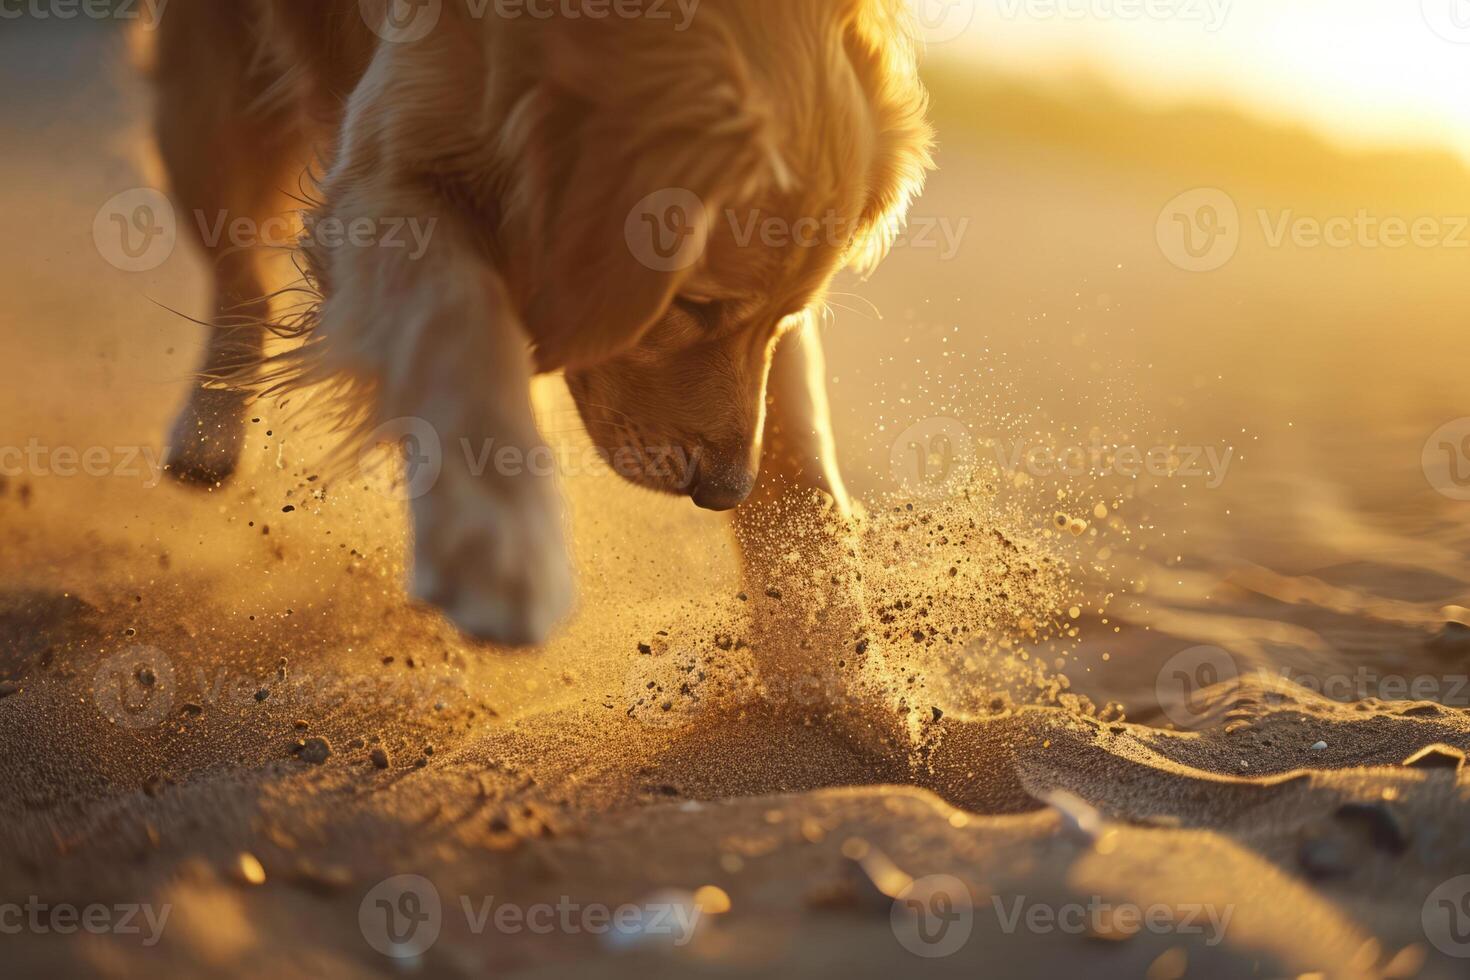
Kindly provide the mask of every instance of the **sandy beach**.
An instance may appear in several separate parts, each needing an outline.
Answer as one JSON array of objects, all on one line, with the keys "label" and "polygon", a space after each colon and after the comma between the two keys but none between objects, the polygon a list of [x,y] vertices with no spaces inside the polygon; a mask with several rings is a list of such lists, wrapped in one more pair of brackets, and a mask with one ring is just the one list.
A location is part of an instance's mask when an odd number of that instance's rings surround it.
[{"label": "sandy beach", "polygon": [[[1463,370],[1464,251],[1311,247],[1273,233],[1299,216],[1470,214],[1470,172],[1448,152],[1363,153],[1207,104],[1182,113],[1139,107],[1083,76],[1039,87],[969,65],[932,68],[941,168],[915,212],[914,233],[874,278],[834,294],[828,373],[845,471],[867,510],[860,545],[875,646],[861,655],[903,695],[864,703],[843,678],[855,656],[812,627],[812,596],[748,592],[723,518],[633,488],[593,466],[559,378],[537,381],[543,429],[562,455],[580,583],[579,612],[543,650],[478,648],[405,595],[403,505],[378,482],[325,469],[333,442],[292,406],[259,405],[239,480],[207,494],[176,487],[159,472],[160,445],[200,350],[201,262],[182,247],[156,270],[121,272],[94,245],[94,221],[114,195],[157,183],[146,153],[147,99],[110,27],[22,21],[0,32],[5,237],[0,247],[0,441],[19,468],[0,478],[0,951],[7,976],[742,976],[1457,977],[1470,961],[1470,502],[1437,468],[1436,446],[1470,434]],[[1201,275],[1161,245],[1161,208],[1198,188],[1224,189],[1244,218],[1230,263]],[[906,448],[942,433],[954,454],[937,487],[910,471]],[[831,683],[792,688],[761,667],[793,660],[831,671]],[[901,748],[865,736],[896,725],[915,733]],[[843,698],[861,724],[823,724]]]}]

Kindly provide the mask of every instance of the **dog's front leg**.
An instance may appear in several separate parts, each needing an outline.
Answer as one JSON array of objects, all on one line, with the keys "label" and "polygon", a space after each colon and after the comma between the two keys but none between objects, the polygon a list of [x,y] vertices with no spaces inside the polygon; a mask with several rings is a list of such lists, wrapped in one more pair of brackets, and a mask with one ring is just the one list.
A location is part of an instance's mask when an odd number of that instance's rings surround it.
[{"label": "dog's front leg", "polygon": [[563,509],[551,457],[535,425],[530,398],[531,364],[525,342],[493,275],[485,279],[492,315],[489,322],[470,320],[444,325],[457,335],[431,339],[434,349],[423,352],[426,374],[404,409],[430,423],[439,434],[442,469],[431,489],[413,499],[414,563],[413,594],[444,610],[452,622],[470,637],[512,646],[540,644],[572,607],[573,588],[565,541]]},{"label": "dog's front leg", "polygon": [[735,513],[735,526],[753,619],[753,652],[764,683],[776,704],[830,723],[857,746],[883,754],[904,753],[917,737],[902,692],[883,667],[864,595],[858,526],[837,466],[825,388],[825,367],[816,326],[810,323],[784,337],[777,348],[770,373],[761,472],[754,493]]},{"label": "dog's front leg", "polygon": [[858,575],[851,504],[837,466],[826,392],[824,359],[816,324],[809,322],[780,339],[769,372],[760,472],[752,495],[735,511],[735,528],[744,579],[758,604],[771,599],[773,609],[800,610],[841,629],[858,628]]},{"label": "dog's front leg", "polygon": [[825,363],[816,324],[810,322],[782,337],[774,354],[767,384],[767,405],[760,470],[755,489],[734,517],[744,573],[749,583],[777,587],[775,580],[811,570],[814,559],[833,559],[851,522],[851,505],[836,462],[825,380]]},{"label": "dog's front leg", "polygon": [[366,378],[379,435],[404,444],[414,536],[413,595],[444,610],[455,625],[475,638],[508,645],[539,644],[571,607],[572,591],[561,504],[552,463],[535,425],[529,391],[532,367],[524,332],[498,272],[446,218],[439,223],[423,256],[410,260],[378,247],[333,265],[338,280],[323,312],[322,330],[329,370]]}]

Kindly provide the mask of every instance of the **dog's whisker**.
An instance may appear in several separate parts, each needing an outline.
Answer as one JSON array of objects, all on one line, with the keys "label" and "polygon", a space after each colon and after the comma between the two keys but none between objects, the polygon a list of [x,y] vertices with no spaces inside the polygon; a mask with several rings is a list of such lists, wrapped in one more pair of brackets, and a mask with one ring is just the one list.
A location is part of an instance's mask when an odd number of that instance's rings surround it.
[{"label": "dog's whisker", "polygon": [[850,298],[867,304],[868,310],[864,310],[853,307],[846,306],[829,299],[827,305],[831,307],[880,321],[885,319],[877,305],[865,297],[849,293],[832,293],[832,297]]}]

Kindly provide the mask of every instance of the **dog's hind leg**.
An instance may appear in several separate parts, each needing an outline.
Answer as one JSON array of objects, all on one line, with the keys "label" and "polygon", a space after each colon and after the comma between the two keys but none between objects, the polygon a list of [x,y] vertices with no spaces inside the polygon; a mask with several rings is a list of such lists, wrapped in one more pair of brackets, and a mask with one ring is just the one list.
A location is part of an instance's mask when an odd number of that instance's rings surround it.
[{"label": "dog's hind leg", "polygon": [[290,185],[289,166],[300,159],[298,127],[292,107],[268,96],[280,77],[257,60],[256,5],[228,0],[195,0],[177,5],[159,24],[155,41],[156,139],[169,182],[181,236],[191,238],[209,260],[213,291],[208,341],[200,370],[175,423],[168,445],[167,471],[181,482],[212,487],[233,474],[241,453],[248,395],[225,378],[239,379],[262,357],[269,310],[258,262],[263,246],[290,244],[283,189]]}]

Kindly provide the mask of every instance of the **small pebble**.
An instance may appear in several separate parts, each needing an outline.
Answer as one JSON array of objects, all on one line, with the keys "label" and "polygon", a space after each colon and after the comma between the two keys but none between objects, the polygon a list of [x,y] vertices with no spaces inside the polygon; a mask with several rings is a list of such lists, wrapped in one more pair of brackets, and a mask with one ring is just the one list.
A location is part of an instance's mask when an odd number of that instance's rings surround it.
[{"label": "small pebble", "polygon": [[370,753],[370,758],[372,763],[377,769],[384,770],[390,767],[390,760],[386,751],[381,748],[375,748]]},{"label": "small pebble", "polygon": [[1326,750],[1328,746],[1326,742],[1319,740],[1310,746],[1310,751],[1322,751]]},{"label": "small pebble", "polygon": [[320,765],[326,761],[332,753],[332,748],[327,739],[320,737],[312,737],[305,740],[299,753],[302,760],[312,764]]}]

